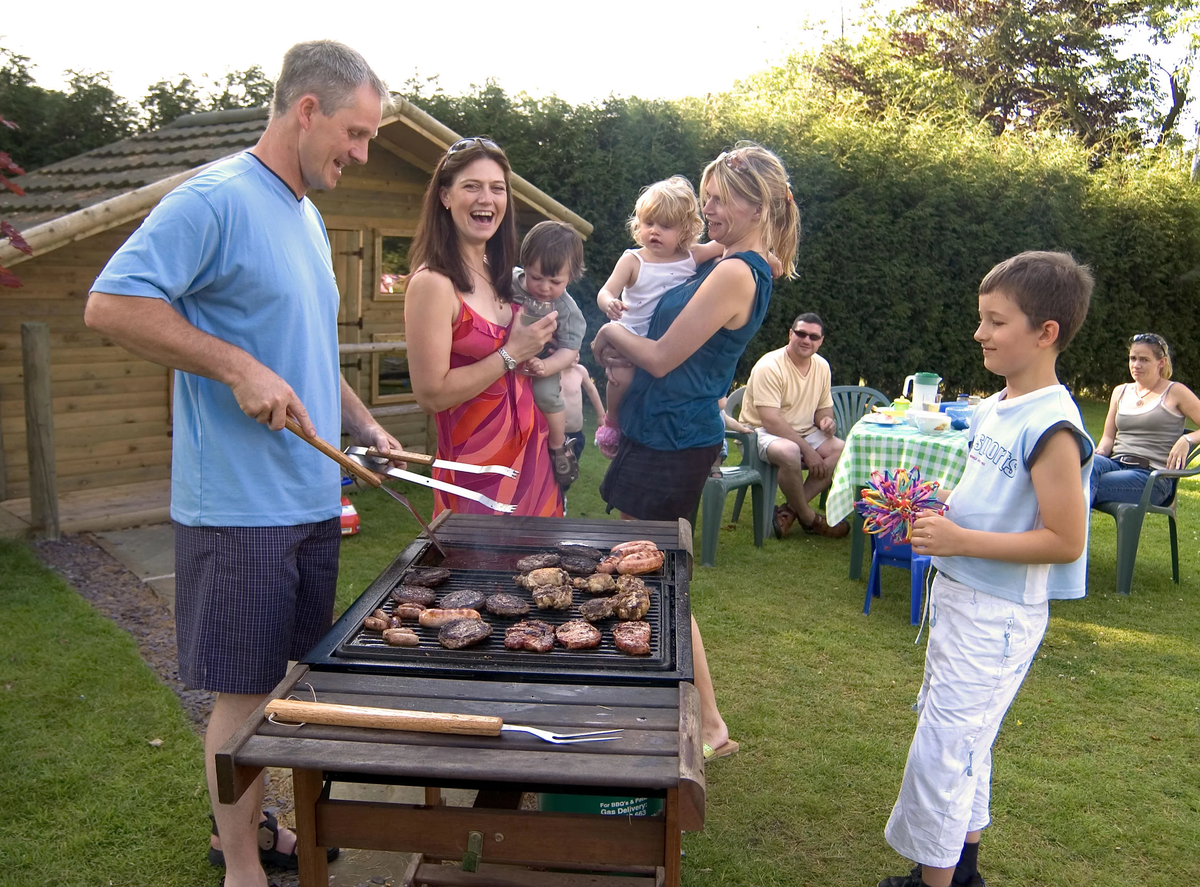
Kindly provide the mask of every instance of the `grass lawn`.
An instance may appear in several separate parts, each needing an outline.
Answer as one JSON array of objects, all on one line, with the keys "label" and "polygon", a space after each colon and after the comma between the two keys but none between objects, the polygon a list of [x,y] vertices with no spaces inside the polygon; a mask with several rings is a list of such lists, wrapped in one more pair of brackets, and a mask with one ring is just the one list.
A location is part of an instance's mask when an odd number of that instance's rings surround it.
[{"label": "grass lawn", "polygon": [[[907,571],[888,570],[869,618],[861,614],[865,583],[847,580],[849,542],[794,534],[755,549],[748,512],[736,526],[722,529],[717,568],[696,568],[691,592],[724,715],[743,751],[709,768],[707,830],[685,837],[685,885],[869,885],[908,868],[885,844],[881,832],[896,795],[915,718],[910,708],[921,680],[923,652],[908,621]],[[1172,584],[1165,519],[1152,518],[1144,530],[1132,597],[1115,594],[1115,535],[1110,517],[1093,515],[1089,598],[1052,604],[1050,626],[1037,662],[1009,714],[996,745],[991,828],[985,833],[981,868],[990,885],[1175,885],[1200,883],[1200,599],[1200,483],[1181,493],[1181,585]],[[0,884],[211,884],[198,862],[207,829],[198,744],[170,696],[137,661],[133,645],[38,567],[20,545],[0,549],[0,610],[6,626],[0,700],[0,783],[9,811],[0,820]],[[354,492],[364,531],[344,543],[337,609],[345,609],[419,529],[408,513],[382,493]],[[605,517],[596,489],[607,463],[589,446],[568,503],[571,516]],[[1086,404],[1085,419],[1098,438],[1104,404]],[[412,500],[428,514],[432,497],[413,490]],[[161,749],[146,745],[154,736],[167,740]]]}]

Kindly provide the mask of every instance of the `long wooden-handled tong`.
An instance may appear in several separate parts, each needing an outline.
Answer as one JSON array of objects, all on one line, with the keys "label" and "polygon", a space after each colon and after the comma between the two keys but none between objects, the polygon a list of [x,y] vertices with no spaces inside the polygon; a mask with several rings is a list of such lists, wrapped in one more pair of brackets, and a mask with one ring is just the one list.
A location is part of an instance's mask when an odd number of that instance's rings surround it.
[{"label": "long wooden-handled tong", "polygon": [[417,521],[438,551],[445,555],[446,553],[430,527],[405,496],[383,485],[381,478],[372,471],[344,454],[339,450],[318,436],[309,436],[294,419],[289,416],[284,420],[286,428],[322,453],[335,461],[354,477],[373,487],[381,488],[407,508]]},{"label": "long wooden-handled tong", "polygon": [[517,732],[526,733],[553,744],[568,744],[605,741],[619,739],[623,729],[614,729],[564,734],[527,726],[507,724],[499,717],[402,710],[326,703],[289,699],[277,699],[267,703],[266,710],[269,719],[278,718],[293,722],[437,733],[485,736],[499,736],[503,732]]},{"label": "long wooden-handled tong", "polygon": [[439,480],[390,466],[389,459],[393,458],[419,462],[436,467],[470,470],[474,473],[484,474],[489,473],[515,477],[517,471],[501,466],[476,466],[436,459],[432,457],[400,451],[388,451],[391,456],[375,455],[378,451],[352,445],[344,451],[346,457],[366,469],[415,484],[446,492],[478,502],[499,513],[510,514],[516,510],[514,505],[501,503],[480,492]]},{"label": "long wooden-handled tong", "polygon": [[438,459],[433,456],[401,450],[380,450],[375,448],[349,447],[344,451],[349,455],[372,457],[423,465],[431,467],[475,474],[497,474],[512,478],[519,476],[519,471],[510,467],[498,465],[479,465]]}]

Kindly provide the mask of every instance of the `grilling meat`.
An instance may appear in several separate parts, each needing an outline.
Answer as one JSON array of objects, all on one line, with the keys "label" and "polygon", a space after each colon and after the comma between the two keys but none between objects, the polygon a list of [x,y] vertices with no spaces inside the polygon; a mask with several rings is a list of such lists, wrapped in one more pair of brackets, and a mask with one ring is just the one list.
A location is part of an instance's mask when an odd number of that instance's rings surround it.
[{"label": "grilling meat", "polygon": [[652,551],[637,551],[624,555],[617,564],[617,572],[621,574],[636,574],[652,572],[661,568],[664,561],[664,553],[656,549]]},{"label": "grilling meat", "polygon": [[506,593],[497,593],[487,597],[485,602],[486,610],[495,615],[509,617],[524,616],[529,612],[530,607],[527,601],[515,595]]},{"label": "grilling meat", "polygon": [[440,600],[439,607],[443,609],[449,609],[466,608],[478,610],[483,609],[487,596],[482,592],[470,589],[465,589],[448,593]]},{"label": "grilling meat", "polygon": [[404,620],[418,620],[420,615],[426,608],[423,605],[407,602],[397,602],[394,608],[394,616]]},{"label": "grilling meat", "polygon": [[592,595],[610,595],[619,590],[619,586],[610,573],[595,573],[586,577],[574,579],[572,583],[575,588],[582,590]]},{"label": "grilling meat", "polygon": [[411,647],[419,646],[419,639],[416,633],[412,629],[406,628],[391,628],[383,632],[383,638],[386,643],[392,646]]},{"label": "grilling meat", "polygon": [[597,597],[588,600],[579,605],[579,611],[583,618],[590,622],[595,622],[610,618],[614,615],[614,597]]},{"label": "grilling meat", "polygon": [[650,592],[643,580],[636,576],[632,575],[621,575],[616,579],[615,584],[617,591],[628,591],[633,590]]},{"label": "grilling meat", "polygon": [[581,575],[587,575],[593,573],[596,569],[598,561],[585,557],[574,555],[562,555],[560,565],[564,569],[571,573]]},{"label": "grilling meat", "polygon": [[570,584],[571,578],[566,572],[556,567],[550,568],[540,568],[514,577],[514,582],[519,586],[530,590],[545,586],[561,586]]},{"label": "grilling meat", "polygon": [[560,543],[556,547],[560,554],[584,557],[593,561],[593,563],[597,562],[603,557],[603,553],[599,550],[595,548],[579,544],[571,543]]},{"label": "grilling meat", "polygon": [[450,577],[451,573],[449,569],[438,567],[433,568],[410,569],[403,578],[404,584],[431,587],[442,584]]},{"label": "grilling meat", "polygon": [[597,571],[605,573],[613,574],[617,572],[617,566],[621,559],[620,555],[608,555],[601,560],[596,567]]},{"label": "grilling meat", "polygon": [[432,607],[436,599],[436,593],[431,589],[425,586],[401,585],[391,591],[391,596],[397,601],[418,604],[424,607]]},{"label": "grilling meat", "polygon": [[615,612],[621,620],[639,620],[646,615],[650,606],[650,595],[644,590],[636,590],[620,591],[613,599]]},{"label": "grilling meat", "polygon": [[489,637],[492,632],[492,627],[485,622],[469,618],[463,618],[451,622],[443,626],[438,633],[438,640],[441,645],[449,649],[456,650],[479,643]]},{"label": "grilling meat", "polygon": [[525,620],[510,627],[506,630],[504,645],[507,650],[523,650],[542,653],[550,652],[555,645],[555,627],[541,620]]},{"label": "grilling meat", "polygon": [[392,616],[382,609],[377,609],[369,616],[363,619],[363,628],[375,631],[385,631],[389,629],[400,627],[400,619]]},{"label": "grilling meat", "polygon": [[480,621],[482,618],[479,612],[473,609],[435,609],[426,609],[421,613],[419,619],[419,624],[424,627],[439,628],[457,620],[467,620]]},{"label": "grilling meat", "polygon": [[574,620],[561,624],[556,630],[557,642],[572,650],[593,648],[600,645],[602,636],[599,630],[584,620]]},{"label": "grilling meat", "polygon": [[562,610],[569,609],[573,602],[573,591],[570,585],[560,586],[542,586],[534,587],[531,592],[535,603],[539,609],[557,609]]},{"label": "grilling meat", "polygon": [[615,646],[620,650],[630,655],[647,655],[651,653],[650,643],[651,633],[651,627],[649,623],[641,621],[625,621],[615,626],[612,633]]},{"label": "grilling meat", "polygon": [[525,573],[539,569],[557,567],[560,563],[560,555],[556,553],[539,553],[524,557],[517,561],[516,566],[520,572]]}]

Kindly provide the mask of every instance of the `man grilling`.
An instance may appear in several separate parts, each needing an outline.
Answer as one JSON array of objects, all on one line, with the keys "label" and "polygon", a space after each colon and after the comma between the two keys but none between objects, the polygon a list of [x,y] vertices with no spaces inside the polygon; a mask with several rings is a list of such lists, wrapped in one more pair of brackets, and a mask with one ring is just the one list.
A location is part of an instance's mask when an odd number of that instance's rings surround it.
[{"label": "man grilling", "polygon": [[824,337],[823,320],[814,313],[802,313],[792,322],[787,346],[765,354],[752,369],[743,399],[740,421],[754,428],[760,457],[779,468],[778,483],[788,502],[775,508],[774,534],[781,539],[798,520],[806,532],[833,538],[845,537],[850,528],[844,521],[832,527],[808,503],[831,483],[833,471],[845,443],[836,437],[829,363],[816,353]]},{"label": "man grilling", "polygon": [[175,368],[171,514],[176,528],[176,624],[181,678],[186,684],[218,693],[205,736],[206,772],[215,823],[210,860],[226,866],[225,887],[267,887],[262,862],[296,869],[295,836],[261,812],[263,785],[257,781],[235,806],[218,804],[213,756],[284,675],[289,658],[300,658],[331,626],[339,553],[340,482],[338,466],[294,435],[279,432],[290,414],[308,434],[336,442],[343,426],[363,445],[400,449],[339,375],[336,323],[339,299],[324,223],[305,192],[334,188],[347,164],[364,163],[388,98],[386,87],[358,52],[330,40],[295,45],[286,53],[266,129],[253,149],[208,168],[168,194],[106,265],[88,298],[85,322],[139,356]]}]

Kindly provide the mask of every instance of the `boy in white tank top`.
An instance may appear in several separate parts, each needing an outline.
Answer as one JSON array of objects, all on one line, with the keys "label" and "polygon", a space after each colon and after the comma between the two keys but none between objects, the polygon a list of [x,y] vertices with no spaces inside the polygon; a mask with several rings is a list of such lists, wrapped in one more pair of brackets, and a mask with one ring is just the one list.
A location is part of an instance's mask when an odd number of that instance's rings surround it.
[{"label": "boy in white tank top", "polygon": [[[691,183],[681,175],[643,188],[627,226],[640,248],[628,250],[621,256],[608,280],[597,296],[597,304],[607,317],[620,323],[636,335],[645,337],[659,299],[669,290],[692,277],[699,265],[722,254],[724,248],[716,242],[696,246],[703,225],[697,197]],[[620,439],[618,413],[621,401],[634,375],[634,366],[609,368],[606,392],[607,407],[594,440],[603,455],[610,459],[615,456]]]}]

